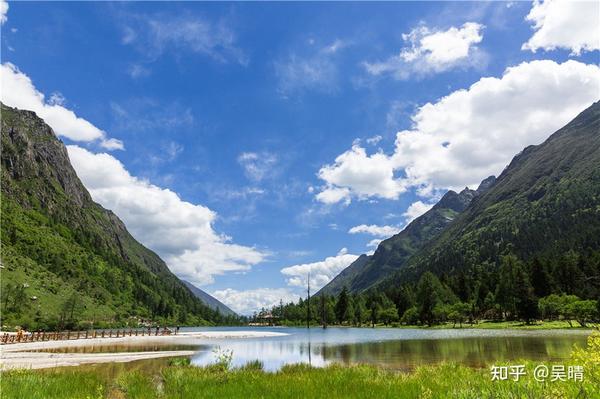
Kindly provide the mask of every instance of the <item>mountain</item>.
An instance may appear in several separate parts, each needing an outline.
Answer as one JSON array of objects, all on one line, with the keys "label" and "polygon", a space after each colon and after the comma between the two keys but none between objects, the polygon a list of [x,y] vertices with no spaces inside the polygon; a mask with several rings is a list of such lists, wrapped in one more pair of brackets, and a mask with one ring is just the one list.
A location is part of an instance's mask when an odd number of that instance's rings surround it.
[{"label": "mountain", "polygon": [[94,202],[71,166],[66,148],[49,126],[33,112],[14,109],[1,104],[1,184],[2,234],[1,238],[2,282],[2,323],[9,326],[22,325],[34,328],[73,327],[77,324],[121,325],[141,319],[187,324],[202,324],[217,321],[220,315],[201,301],[174,275],[156,254],[139,243],[130,235],[122,221],[113,213]]},{"label": "mountain", "polygon": [[[542,144],[528,147],[515,157],[490,188],[479,196],[434,240],[413,254],[406,262],[403,268],[379,284],[378,288],[392,288],[409,281],[415,281],[424,271],[429,271],[450,281],[454,278],[462,279],[469,274],[479,273],[480,269],[497,270],[502,256],[510,254],[525,262],[539,262],[549,265],[551,275],[560,292],[574,293],[582,297],[597,298],[600,294],[600,102],[596,102],[565,126],[553,134]],[[377,264],[382,267],[384,262]]]},{"label": "mountain", "polygon": [[495,176],[490,176],[481,183],[477,190],[464,189],[460,193],[450,190],[429,210],[409,224],[404,230],[379,244],[373,255],[369,256],[363,254],[316,294],[337,295],[345,286],[352,292],[360,292],[366,290],[380,282],[401,268],[409,258],[425,245],[436,237],[462,212],[466,209],[473,199],[492,187],[495,181]]},{"label": "mountain", "polygon": [[220,301],[204,291],[198,288],[191,283],[184,280],[182,280],[183,282],[193,294],[209,307],[215,310],[218,310],[222,315],[229,316],[237,316],[237,314],[232,310]]}]

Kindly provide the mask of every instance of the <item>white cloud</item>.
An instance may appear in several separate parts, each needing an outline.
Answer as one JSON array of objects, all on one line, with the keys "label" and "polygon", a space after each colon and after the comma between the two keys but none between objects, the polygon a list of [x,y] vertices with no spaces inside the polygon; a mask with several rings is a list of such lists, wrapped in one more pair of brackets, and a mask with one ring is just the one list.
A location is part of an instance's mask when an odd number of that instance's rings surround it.
[{"label": "white cloud", "polygon": [[335,56],[341,49],[347,46],[347,43],[337,40],[331,44],[318,49],[310,49],[309,55],[300,55],[293,53],[284,58],[279,59],[274,63],[275,73],[278,80],[278,90],[281,95],[286,98],[292,95],[301,93],[308,90],[329,94],[337,91],[339,71]]},{"label": "white cloud", "polygon": [[276,170],[274,168],[278,160],[276,155],[265,151],[259,153],[251,152],[243,152],[238,157],[238,162],[243,168],[246,176],[253,181],[260,181],[275,174]]},{"label": "white cloud", "polygon": [[428,103],[421,107],[412,118],[413,129],[397,133],[394,164],[405,170],[409,182],[417,185],[431,183],[434,187],[460,189],[466,186],[475,186],[486,176],[499,174],[515,155],[528,145],[540,143],[590,105],[597,100],[600,87],[600,70],[598,66],[569,61],[561,64],[548,60],[523,63],[507,69],[501,78],[482,78],[466,90],[458,90],[432,104]]},{"label": "white cloud", "polygon": [[366,150],[358,145],[354,145],[351,149],[338,156],[333,164],[323,166],[318,173],[318,177],[326,182],[327,186],[316,196],[317,200],[326,203],[335,203],[343,200],[348,202],[351,196],[355,196],[359,198],[376,197],[395,199],[405,190],[404,184],[399,180],[394,178],[394,166],[391,158],[380,152],[368,156]]},{"label": "white cloud", "polygon": [[431,29],[424,25],[413,29],[410,33],[402,35],[404,41],[410,44],[402,49],[399,54],[391,57],[385,61],[372,63],[365,62],[363,65],[369,74],[376,75],[391,73],[397,79],[404,80],[414,75],[421,76],[443,72],[458,67],[470,67],[482,65],[486,62],[487,55],[475,46],[482,41],[483,37],[482,31],[485,26],[472,22],[468,22],[459,27],[452,27],[444,31]]},{"label": "white cloud", "polygon": [[95,200],[108,209],[112,210],[122,219],[133,236],[143,244],[158,253],[166,262],[175,274],[195,284],[204,285],[212,282],[215,275],[220,275],[228,272],[249,270],[251,266],[262,261],[266,255],[255,248],[230,243],[230,238],[214,231],[212,224],[218,216],[209,208],[184,201],[173,191],[159,187],[130,175],[119,160],[106,153],[95,154],[77,146],[68,146],[69,157],[78,175]]},{"label": "white cloud", "polygon": [[110,138],[108,139],[102,139],[100,145],[105,149],[110,151],[113,150],[122,150],[124,149],[123,142],[120,140],[114,138]]},{"label": "white cloud", "polygon": [[383,238],[390,237],[396,234],[400,231],[397,227],[385,225],[384,226],[374,225],[367,225],[363,224],[361,225],[355,226],[349,229],[348,233],[352,234],[356,234],[363,233]]},{"label": "white cloud", "polygon": [[343,200],[345,204],[349,204],[351,195],[350,189],[346,188],[333,187],[331,186],[324,189],[315,196],[317,200],[326,204],[334,204],[339,202]]},{"label": "white cloud", "polygon": [[[377,225],[367,225],[364,224],[355,226],[349,229],[348,233],[353,234],[361,234],[359,233],[367,234],[378,237],[368,242],[366,246],[369,248],[376,248],[382,240],[397,234],[402,230],[399,227],[386,225],[381,226]],[[406,224],[408,224],[416,218],[424,213],[431,208],[435,204],[428,204],[421,201],[416,201],[410,205],[406,211],[402,215],[406,220]]]},{"label": "white cloud", "polygon": [[310,274],[310,283],[312,292],[316,292],[334,278],[338,274],[358,258],[358,255],[348,254],[346,248],[342,248],[336,256],[328,257],[322,261],[311,263],[295,265],[281,269],[281,273],[287,276],[286,281],[289,286],[307,288],[308,275]]},{"label": "white cloud", "polygon": [[417,201],[412,203],[402,215],[406,218],[406,224],[408,224],[418,217],[425,213],[435,205],[431,203],[425,203],[421,201]]},{"label": "white cloud", "polygon": [[382,139],[383,138],[381,135],[377,135],[366,139],[367,144],[373,145],[377,145]]},{"label": "white cloud", "polygon": [[46,102],[44,94],[38,91],[29,77],[23,73],[14,65],[10,63],[5,63],[0,66],[0,81],[2,86],[1,99],[4,104],[16,108],[33,111],[54,129],[57,135],[62,136],[74,141],[85,142],[97,142],[103,147],[109,150],[118,149],[123,149],[123,143],[119,140],[106,138],[106,133],[86,120],[77,116],[74,112],[64,107],[64,97],[55,94]]},{"label": "white cloud", "polygon": [[377,248],[380,243],[381,243],[382,239],[381,239],[377,238],[379,239],[374,239],[368,242],[366,246],[369,248]]},{"label": "white cloud", "polygon": [[9,7],[8,2],[5,0],[0,0],[0,25],[4,24],[7,20],[7,14]]},{"label": "white cloud", "polygon": [[600,3],[596,1],[582,1],[548,0],[542,1],[534,0],[532,8],[525,18],[533,24],[534,34],[527,42],[523,44],[522,49],[535,52],[539,49],[552,50],[559,48],[572,50],[572,54],[578,55],[583,51],[600,50]]},{"label": "white cloud", "polygon": [[58,92],[53,92],[55,93],[52,93],[48,101],[49,106],[50,105],[58,105],[63,106],[66,104],[66,100],[62,93]]},{"label": "white cloud", "polygon": [[252,315],[253,312],[258,312],[261,308],[270,309],[275,306],[279,305],[282,300],[284,304],[298,300],[298,295],[286,288],[260,288],[248,290],[238,290],[227,288],[228,289],[214,291],[212,295],[238,313],[244,315]]},{"label": "white cloud", "polygon": [[361,234],[359,233],[368,234],[377,237],[377,238],[371,240],[366,244],[367,248],[376,248],[382,240],[390,237],[400,232],[401,231],[398,227],[385,225],[384,226],[374,225],[367,225],[363,224],[361,225],[355,226],[349,229],[348,233],[353,234]]},{"label": "white cloud", "polygon": [[500,78],[488,77],[482,78],[467,89],[459,90],[435,102],[422,105],[412,117],[413,128],[397,133],[394,153],[390,155],[379,153],[367,155],[365,149],[357,146],[337,157],[335,163],[321,168],[318,176],[327,183],[323,192],[331,190],[348,190],[349,194],[358,198],[371,197],[395,198],[408,187],[417,187],[423,196],[437,189],[461,189],[467,186],[474,187],[485,177],[499,174],[515,155],[528,145],[540,143],[598,99],[600,87],[600,67],[570,60],[561,64],[548,60],[527,62],[508,68]]},{"label": "white cloud", "polygon": [[177,52],[184,51],[204,55],[223,63],[233,61],[245,66],[249,60],[244,53],[236,44],[236,36],[232,29],[223,21],[215,23],[199,16],[189,15],[183,15],[175,16],[163,14],[147,15],[132,15],[126,15],[126,21],[123,31],[122,43],[126,45],[132,45],[149,59],[154,60],[169,51]]}]

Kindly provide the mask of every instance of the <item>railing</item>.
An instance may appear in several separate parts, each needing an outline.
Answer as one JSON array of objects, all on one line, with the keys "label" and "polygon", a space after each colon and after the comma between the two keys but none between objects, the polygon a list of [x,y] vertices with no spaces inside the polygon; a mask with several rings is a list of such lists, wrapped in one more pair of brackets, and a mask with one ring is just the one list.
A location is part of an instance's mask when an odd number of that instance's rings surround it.
[{"label": "railing", "polygon": [[0,339],[0,344],[9,344],[29,342],[51,341],[81,339],[104,338],[119,338],[137,336],[159,336],[170,335],[174,332],[167,328],[160,329],[158,328],[146,328],[144,329],[135,329],[97,330],[74,331],[48,332],[41,331],[25,333],[20,332],[15,334],[4,333]]}]

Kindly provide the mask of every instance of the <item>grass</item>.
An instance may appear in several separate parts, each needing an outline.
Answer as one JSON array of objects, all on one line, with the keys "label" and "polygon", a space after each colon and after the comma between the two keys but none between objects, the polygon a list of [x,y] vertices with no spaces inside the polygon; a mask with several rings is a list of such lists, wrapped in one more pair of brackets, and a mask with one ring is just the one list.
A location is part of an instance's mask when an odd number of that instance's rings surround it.
[{"label": "grass", "polygon": [[[600,391],[590,383],[568,382],[538,383],[531,376],[519,381],[491,381],[489,370],[476,370],[457,365],[446,364],[437,366],[420,367],[410,374],[388,371],[372,366],[359,366],[347,367],[336,365],[325,368],[312,368],[306,365],[287,366],[277,373],[266,373],[255,366],[227,371],[212,367],[203,368],[179,366],[170,366],[164,369],[158,378],[137,371],[122,374],[114,381],[101,381],[97,375],[69,369],[46,373],[27,371],[4,373],[2,385],[2,398],[50,399],[55,398],[137,398],[141,399],[162,398],[167,399],[210,398],[359,398],[531,398],[554,397],[558,398],[599,397]],[[529,373],[534,369],[534,364],[526,363]]]},{"label": "grass", "polygon": [[600,332],[591,335],[586,349],[576,349],[566,365],[580,365],[584,367],[584,382],[571,381],[539,382],[534,379],[532,373],[538,363],[523,361],[527,375],[518,381],[491,381],[490,369],[472,369],[461,365],[447,364],[419,367],[409,373],[400,373],[366,365],[347,367],[335,365],[324,368],[315,368],[305,365],[286,366],[277,373],[268,373],[262,370],[261,362],[254,362],[243,368],[228,370],[218,365],[199,368],[183,364],[167,366],[156,375],[137,371],[125,371],[112,380],[97,373],[68,368],[43,372],[27,370],[6,372],[2,374],[1,395],[2,399],[19,398],[39,399],[78,398],[84,399],[101,398],[180,399],[195,398],[329,398],[519,398],[600,398]]},{"label": "grass", "polygon": [[[462,325],[450,323],[444,323],[431,326],[415,325],[405,325],[398,323],[393,323],[389,325],[376,324],[375,328],[392,328],[415,329],[512,329],[535,330],[558,329],[584,329],[578,322],[574,320],[570,323],[565,320],[543,321],[536,321],[530,324],[527,324],[521,321],[504,321],[482,320],[475,324],[463,323]],[[341,325],[331,324],[327,327],[358,327],[353,325]],[[290,324],[289,327],[305,327],[305,324]],[[595,323],[589,323],[585,329],[593,328],[595,327]],[[359,328],[371,328],[371,324],[363,324]],[[311,327],[317,328],[322,327],[318,324],[311,324]]]},{"label": "grass", "polygon": [[[573,321],[571,326],[568,321],[564,320],[546,321],[537,321],[530,324],[526,324],[521,321],[496,321],[486,320],[473,325],[463,323],[462,328],[487,329],[523,329],[527,330],[548,329],[570,329],[583,328],[575,321]],[[452,328],[454,324],[450,323],[445,324],[433,328]],[[455,328],[460,328],[458,324]],[[590,328],[593,326],[591,325],[586,328]]]},{"label": "grass", "polygon": [[2,373],[0,384],[0,398],[4,399],[11,398],[45,399],[54,398],[80,398],[84,399],[93,398],[104,398],[107,387],[107,381],[100,375],[90,372],[81,372],[75,369],[65,369],[56,370],[51,372],[42,372],[30,370],[16,370]]},{"label": "grass", "polygon": [[322,369],[316,369],[303,365],[287,366],[276,374],[270,375],[260,371],[236,371],[225,373],[216,373],[208,369],[166,369],[163,374],[165,389],[163,398],[210,398],[215,397],[238,398],[300,398],[428,398],[468,398],[525,397],[540,398],[551,392],[563,397],[574,398],[581,392],[589,391],[591,396],[594,387],[572,382],[546,385],[528,379],[517,383],[508,381],[492,382],[488,370],[474,370],[463,366],[451,365],[420,367],[410,374],[387,371],[371,366],[356,366],[352,367],[332,366]]}]

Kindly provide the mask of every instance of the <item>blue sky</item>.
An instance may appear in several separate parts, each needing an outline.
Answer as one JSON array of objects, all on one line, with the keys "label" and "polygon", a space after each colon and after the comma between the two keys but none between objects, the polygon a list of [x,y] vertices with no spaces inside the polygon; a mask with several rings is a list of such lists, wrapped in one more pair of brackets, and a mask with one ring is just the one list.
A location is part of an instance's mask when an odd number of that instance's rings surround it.
[{"label": "blue sky", "polygon": [[[422,3],[95,3],[9,2],[2,26],[3,102],[39,111],[66,143],[75,168],[96,201],[118,213],[135,237],[160,254],[176,274],[191,281],[243,312],[301,295],[307,269],[314,270],[314,286],[322,285],[356,256],[373,250],[376,241],[391,235],[433,203],[445,190],[472,186],[489,174],[499,174],[510,158],[526,145],[539,143],[599,96],[597,4],[592,2],[569,7],[555,2],[535,3],[426,2]],[[72,128],[73,111],[82,127]]]}]

